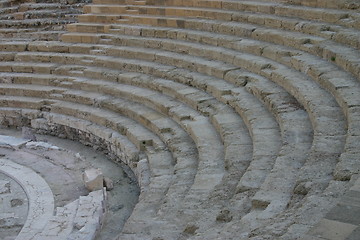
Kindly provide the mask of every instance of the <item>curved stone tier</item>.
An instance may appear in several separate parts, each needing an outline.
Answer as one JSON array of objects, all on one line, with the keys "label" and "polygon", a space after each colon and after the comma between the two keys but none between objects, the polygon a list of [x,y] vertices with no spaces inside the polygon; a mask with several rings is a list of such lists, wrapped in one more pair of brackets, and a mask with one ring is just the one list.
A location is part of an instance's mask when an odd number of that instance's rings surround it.
[{"label": "curved stone tier", "polygon": [[[358,2],[350,0],[310,1],[270,0],[243,1],[227,0],[94,0],[91,4],[85,5],[77,23],[67,25],[67,32],[61,35],[61,41],[31,41],[24,39],[15,42],[5,38],[0,44],[0,121],[3,125],[30,126],[40,132],[51,132],[68,127],[90,134],[103,144],[110,154],[118,157],[134,171],[141,189],[139,201],[117,239],[335,239],[355,239],[360,232],[357,202],[360,196],[359,184],[360,96],[360,15]],[[14,14],[15,8],[5,4],[0,18],[8,16],[51,16],[51,9],[59,7],[58,3],[36,4],[23,3],[19,8],[28,12]],[[2,22],[33,33],[25,18]],[[59,11],[56,18],[60,21],[70,16]]]}]

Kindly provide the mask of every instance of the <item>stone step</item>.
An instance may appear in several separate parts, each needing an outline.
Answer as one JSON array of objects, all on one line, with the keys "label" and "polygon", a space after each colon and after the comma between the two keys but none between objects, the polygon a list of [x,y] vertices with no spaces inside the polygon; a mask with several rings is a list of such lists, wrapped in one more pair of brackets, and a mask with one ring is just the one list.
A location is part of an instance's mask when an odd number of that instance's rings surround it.
[{"label": "stone step", "polygon": [[106,126],[109,121],[113,120],[114,128],[118,128],[122,134],[126,135],[140,150],[144,150],[147,146],[151,146],[155,148],[164,148],[163,143],[151,133],[143,127],[136,124],[132,120],[122,117],[123,118],[118,117],[118,114],[100,109],[95,109],[92,107],[83,106],[72,103],[58,102],[50,106],[52,107],[51,111],[55,113],[70,115],[93,122],[97,123],[97,124]]},{"label": "stone step", "polygon": [[347,45],[354,48],[360,49],[360,44],[359,40],[360,32],[357,30],[349,28],[345,28],[342,26],[325,23],[320,22],[320,23],[309,21],[299,21],[299,19],[287,19],[283,17],[279,17],[271,15],[262,15],[256,14],[242,13],[237,15],[238,21],[245,22],[251,24],[257,24],[266,27],[280,29],[288,31],[296,32],[300,32],[304,34],[308,34],[314,36],[318,36],[327,39],[335,41],[342,44]]},{"label": "stone step", "polygon": [[[34,36],[34,32],[39,31],[39,28],[29,28],[21,29],[9,27],[5,28],[0,28],[0,37],[2,40],[3,41],[11,41],[9,40],[16,42],[20,41],[24,41],[24,39],[33,39],[29,37],[32,33]],[[60,31],[59,31],[59,33],[65,33]],[[50,33],[45,33],[48,34]]]},{"label": "stone step", "polygon": [[[91,1],[87,0],[76,0],[66,3],[70,5],[74,5],[88,3]],[[35,0],[32,2],[37,3],[43,4],[45,3],[49,4],[50,3],[59,3],[58,1],[54,0]]]},{"label": "stone step", "polygon": [[49,10],[47,11],[54,10],[60,10],[77,11],[81,11],[82,7],[87,3],[84,1],[80,2],[76,3],[76,2],[66,4],[62,4],[58,2],[48,3],[44,2],[35,3],[34,1],[32,2],[27,2],[21,3],[18,7],[18,11],[21,12],[37,10]]},{"label": "stone step", "polygon": [[[266,14],[274,14],[278,16],[295,17],[301,18],[305,20],[313,20],[339,24],[345,26],[358,28],[357,23],[359,19],[359,16],[357,12],[351,12],[339,9],[326,9],[325,5],[321,8],[308,6],[297,6],[267,1],[235,1],[231,0],[225,1],[217,1],[209,0],[207,1],[200,0],[196,1],[165,1],[160,4],[163,6],[175,6],[190,7],[213,8],[257,13]],[[146,5],[158,5],[159,1],[147,1]]]},{"label": "stone step", "polygon": [[[80,23],[88,23],[105,24],[114,23],[121,19],[121,15],[117,14],[101,14],[87,13],[89,14],[85,14],[79,15],[78,19]],[[79,28],[80,24],[77,25],[77,28]]]},{"label": "stone step", "polygon": [[42,10],[59,9],[66,7],[58,3],[41,3],[27,2],[19,5],[18,9],[20,12],[24,12],[30,10]]},{"label": "stone step", "polygon": [[85,5],[83,10],[85,14],[91,14],[89,13],[96,14],[122,14],[131,13],[136,14],[137,12],[137,10],[135,9],[131,9],[134,7],[130,6],[124,6],[117,4],[93,4],[89,5]]},{"label": "stone step", "polygon": [[86,196],[80,196],[80,198],[73,202],[66,205],[66,206],[57,208],[56,215],[49,220],[43,231],[36,235],[37,238],[46,240],[55,239],[61,240],[70,238],[73,239],[93,239],[101,228],[106,212],[106,192],[102,190],[92,192]]},{"label": "stone step", "polygon": [[4,8],[12,6],[11,5],[11,1],[6,0],[2,0],[1,2],[0,0],[0,4],[1,8]]},{"label": "stone step", "polygon": [[[359,76],[358,72],[359,64],[355,59],[358,52],[351,48],[341,47],[337,44],[331,43],[329,41],[325,41],[325,42],[314,45],[309,44],[301,45],[297,45],[291,44],[290,47],[295,47],[301,50],[308,52],[312,54],[318,55],[336,63],[347,70],[347,71],[351,71],[354,75]],[[221,41],[226,41],[228,38],[230,42],[231,37],[221,35],[221,37],[214,34],[208,33],[204,36],[205,33],[199,32],[199,37],[192,37],[188,36],[187,39],[193,41],[200,38],[200,41],[205,41],[213,44],[214,41],[206,38],[208,34],[209,37],[221,39]],[[127,31],[126,34],[137,34],[141,30],[143,36],[145,33],[152,36],[151,32],[145,27],[138,27],[136,31]],[[250,37],[255,40],[266,41],[266,38],[261,37],[261,34],[251,35],[242,35],[238,37]],[[270,40],[274,43],[282,45],[288,40],[281,40],[279,41]],[[179,32],[183,34],[183,30],[179,30],[168,28],[169,32]],[[168,29],[165,28],[160,28],[161,32],[158,32],[159,37],[164,37],[164,35],[159,35]],[[119,26],[121,30],[119,33],[128,28],[124,26]],[[189,28],[189,34],[198,33],[197,31],[191,31]],[[319,48],[323,50],[319,51],[314,51],[314,48]],[[172,38],[177,35],[173,34],[168,37]],[[280,35],[274,36],[274,39],[280,37]],[[116,32],[116,30],[111,30],[112,32]],[[307,45],[310,47],[303,48]],[[221,45],[220,41],[217,42]],[[153,33],[156,30],[152,30]],[[259,30],[255,30],[256,33]],[[287,51],[291,51],[289,48]],[[336,59],[340,59],[337,62]],[[266,44],[262,42],[261,44]],[[241,32],[240,30],[237,32]],[[230,44],[233,45],[233,43]]]},{"label": "stone step", "polygon": [[[343,9],[357,9],[360,7],[357,1],[347,1],[343,0],[337,1],[331,0],[333,1],[328,1],[314,0],[316,1],[308,0],[302,1],[298,0],[294,1],[285,0],[287,1],[280,0],[276,0],[273,2],[275,2],[298,5],[303,6],[318,7],[326,8]],[[267,0],[259,0],[262,1],[269,1]]]},{"label": "stone step", "polygon": [[[282,132],[283,140],[287,144],[283,145],[275,162],[274,167],[271,172],[267,175],[266,179],[260,190],[252,199],[254,208],[265,208],[269,207],[274,215],[277,212],[283,211],[291,199],[295,185],[298,171],[306,161],[307,157],[304,153],[308,153],[312,144],[312,128],[311,123],[306,112],[300,108],[296,100],[283,89],[264,78],[258,78],[247,84],[246,88],[264,102],[275,114]],[[283,171],[290,171],[286,175],[287,180],[284,181]]]},{"label": "stone step", "polygon": [[94,0],[93,3],[94,4],[100,4],[119,5],[123,4],[138,5],[142,5],[146,4],[146,1],[144,0]]},{"label": "stone step", "polygon": [[[359,32],[353,29],[345,29],[339,26],[328,25],[321,23],[316,23],[309,21],[308,22],[304,21],[299,22],[299,19],[289,19],[287,23],[284,17],[278,17],[271,15],[263,15],[247,13],[239,13],[237,19],[234,16],[234,14],[230,14],[230,17],[234,19],[245,23],[262,25],[265,27],[273,28],[277,28],[289,31],[297,32],[301,32],[305,34],[310,34],[316,36],[322,37],[325,39],[333,40],[343,44],[348,45],[355,48],[360,49]],[[95,22],[94,18],[87,20],[87,22]],[[216,16],[212,17],[206,16],[206,18],[211,18],[216,19]],[[185,15],[188,15],[187,12],[184,12]],[[215,9],[214,13],[218,13]],[[99,22],[103,21],[100,18]],[[111,19],[115,19],[114,17]]]},{"label": "stone step", "polygon": [[56,215],[51,218],[47,223],[43,231],[36,235],[36,237],[43,239],[65,239],[70,235],[73,230],[74,224],[74,219],[78,210],[79,200],[77,200],[71,203],[70,203],[63,207],[58,207],[56,210]]},{"label": "stone step", "polygon": [[0,34],[0,38],[4,39],[2,40],[7,40],[22,41],[25,39],[27,39],[33,41],[38,41],[36,40],[45,41],[57,41],[60,39],[61,35],[65,33],[64,29],[62,30],[46,31],[28,32],[22,33],[18,32],[9,34],[6,34],[6,36],[1,36],[1,32]]},{"label": "stone step", "polygon": [[15,7],[9,7],[5,8],[1,8],[0,13],[0,19],[10,19],[12,18],[12,14],[18,11],[16,10],[19,8]]},{"label": "stone step", "polygon": [[[110,27],[110,25],[109,24],[91,23],[75,23],[67,25],[67,31],[72,32],[80,32],[97,33],[104,33],[109,31]],[[122,20],[121,18],[120,20]]]},{"label": "stone step", "polygon": [[61,25],[68,24],[72,23],[76,21],[76,19],[63,19],[49,18],[46,18],[42,19],[36,19],[16,20],[2,20],[0,23],[0,27],[3,28],[12,28],[15,26],[20,29],[23,28],[32,28],[36,27],[39,28],[47,26]]},{"label": "stone step", "polygon": [[53,10],[46,9],[42,10],[29,10],[22,12],[18,12],[15,17],[17,19],[56,19],[60,18],[65,20],[66,19],[74,20],[77,16],[78,15],[82,13],[81,11],[74,9],[57,9]]},{"label": "stone step", "polygon": [[38,40],[45,41],[57,41],[60,39],[61,35],[65,33],[64,28],[63,30],[45,31],[23,31],[16,29],[11,29],[13,30],[7,29],[0,29],[0,38],[3,40],[24,41],[22,40],[26,39],[34,41]]},{"label": "stone step", "polygon": [[13,61],[16,54],[13,52],[1,52],[0,55],[0,60],[3,61]]},{"label": "stone step", "polygon": [[74,218],[74,229],[69,236],[69,238],[74,239],[91,239],[95,238],[97,234],[100,230],[105,219],[106,211],[106,191],[104,190],[100,190],[92,192],[87,196],[80,196],[77,209],[76,214]]},{"label": "stone step", "polygon": [[[160,25],[166,27],[177,27],[195,30],[206,30],[210,25],[213,29],[217,29],[217,33],[235,35],[240,37],[244,37],[267,42],[294,47],[300,50],[308,52],[315,55],[322,54],[318,49],[324,49],[329,43],[334,44],[333,42],[330,42],[324,38],[316,37],[293,32],[292,34],[281,30],[271,30],[257,27],[254,25],[244,24],[230,25],[230,23],[223,23],[220,25],[207,20],[208,24],[191,19],[169,18],[165,18],[158,24],[156,18],[152,17],[146,17],[146,21],[144,24],[155,26]],[[355,59],[358,52],[351,48],[341,47],[342,51],[346,50],[348,54],[344,54],[340,57],[347,59],[351,62],[352,67],[347,69],[353,69],[352,71],[356,76],[358,73],[359,64]],[[183,21],[185,24],[178,25],[178,23]],[[112,28],[116,28],[116,25],[112,25]],[[339,55],[340,51],[336,53]],[[134,18],[138,18],[135,15]],[[327,51],[330,48],[326,48]],[[156,20],[152,23],[150,22]]]},{"label": "stone step", "polygon": [[0,50],[3,52],[18,52],[25,51],[27,47],[28,43],[29,42],[21,41],[11,41],[5,42],[1,41],[0,44],[1,45]]},{"label": "stone step", "polygon": [[[137,8],[140,14],[155,15],[184,17],[191,18],[192,17],[209,19],[241,22],[246,23],[263,25],[264,27],[277,28],[283,29],[289,31],[301,32],[339,41],[344,44],[350,44],[352,47],[359,48],[359,32],[351,28],[347,30],[342,27],[330,24],[319,23],[293,18],[289,18],[286,16],[276,16],[272,13],[267,15],[263,14],[242,12],[236,11],[232,8],[232,11],[215,9],[199,8],[192,8],[152,6],[141,7],[131,6],[123,6],[136,9]],[[96,18],[98,18],[99,23],[104,21],[102,19],[106,18],[106,15],[89,15],[87,14],[80,18],[80,22],[96,22]],[[337,17],[342,19],[349,17],[347,13],[342,13]],[[118,18],[132,18],[131,15],[125,15],[122,17],[118,16]],[[110,22],[114,22],[115,16],[113,16]],[[144,16],[140,16],[136,19],[140,20]],[[95,8],[93,13],[99,12]],[[124,10],[121,14],[127,14]],[[150,19],[154,20],[155,16]],[[299,16],[305,16],[303,14]],[[331,17],[333,20],[334,16]]]}]

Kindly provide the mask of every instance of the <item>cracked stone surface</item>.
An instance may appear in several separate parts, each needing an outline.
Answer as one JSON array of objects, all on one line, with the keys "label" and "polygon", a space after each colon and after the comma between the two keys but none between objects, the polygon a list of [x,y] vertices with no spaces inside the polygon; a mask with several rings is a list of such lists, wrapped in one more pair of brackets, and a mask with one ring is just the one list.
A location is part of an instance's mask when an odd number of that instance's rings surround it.
[{"label": "cracked stone surface", "polygon": [[25,192],[21,186],[15,180],[4,174],[0,172],[0,239],[9,240],[14,239],[20,231],[26,220],[28,211],[28,199]]}]

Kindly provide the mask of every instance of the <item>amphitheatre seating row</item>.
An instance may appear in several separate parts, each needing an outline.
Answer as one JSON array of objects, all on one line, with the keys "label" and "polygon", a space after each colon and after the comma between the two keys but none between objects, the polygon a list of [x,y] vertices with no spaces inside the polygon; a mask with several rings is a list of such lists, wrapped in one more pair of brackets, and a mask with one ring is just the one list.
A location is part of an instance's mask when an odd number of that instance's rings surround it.
[{"label": "amphitheatre seating row", "polygon": [[[131,1],[95,0],[92,4],[84,7],[84,15],[79,16],[80,23],[68,25],[69,32],[61,36],[63,41],[1,42],[0,85],[2,122],[11,122],[19,114],[31,120],[33,127],[40,121],[67,126],[91,133],[112,145],[116,142],[120,146],[112,149],[137,173],[142,190],[140,200],[118,239],[188,238],[197,239],[230,238],[239,234],[245,238],[280,236],[292,239],[303,236],[331,209],[360,168],[353,161],[358,156],[359,122],[358,112],[360,83],[359,40],[359,12],[344,7],[357,8],[342,1],[300,1],[293,5],[282,4],[285,1],[233,1],[229,0],[163,1]],[[325,11],[316,7],[333,7]],[[33,110],[38,114],[26,114]]]}]

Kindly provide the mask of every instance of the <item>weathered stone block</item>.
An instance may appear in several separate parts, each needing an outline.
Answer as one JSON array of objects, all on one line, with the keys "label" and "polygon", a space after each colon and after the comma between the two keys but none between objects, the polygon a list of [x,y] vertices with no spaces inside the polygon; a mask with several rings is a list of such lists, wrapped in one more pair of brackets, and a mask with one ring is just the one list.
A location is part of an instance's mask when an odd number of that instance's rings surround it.
[{"label": "weathered stone block", "polygon": [[103,187],[103,182],[104,180],[102,171],[99,169],[91,168],[93,169],[88,169],[84,171],[83,175],[83,179],[85,186],[89,191],[93,191],[102,189]]}]

